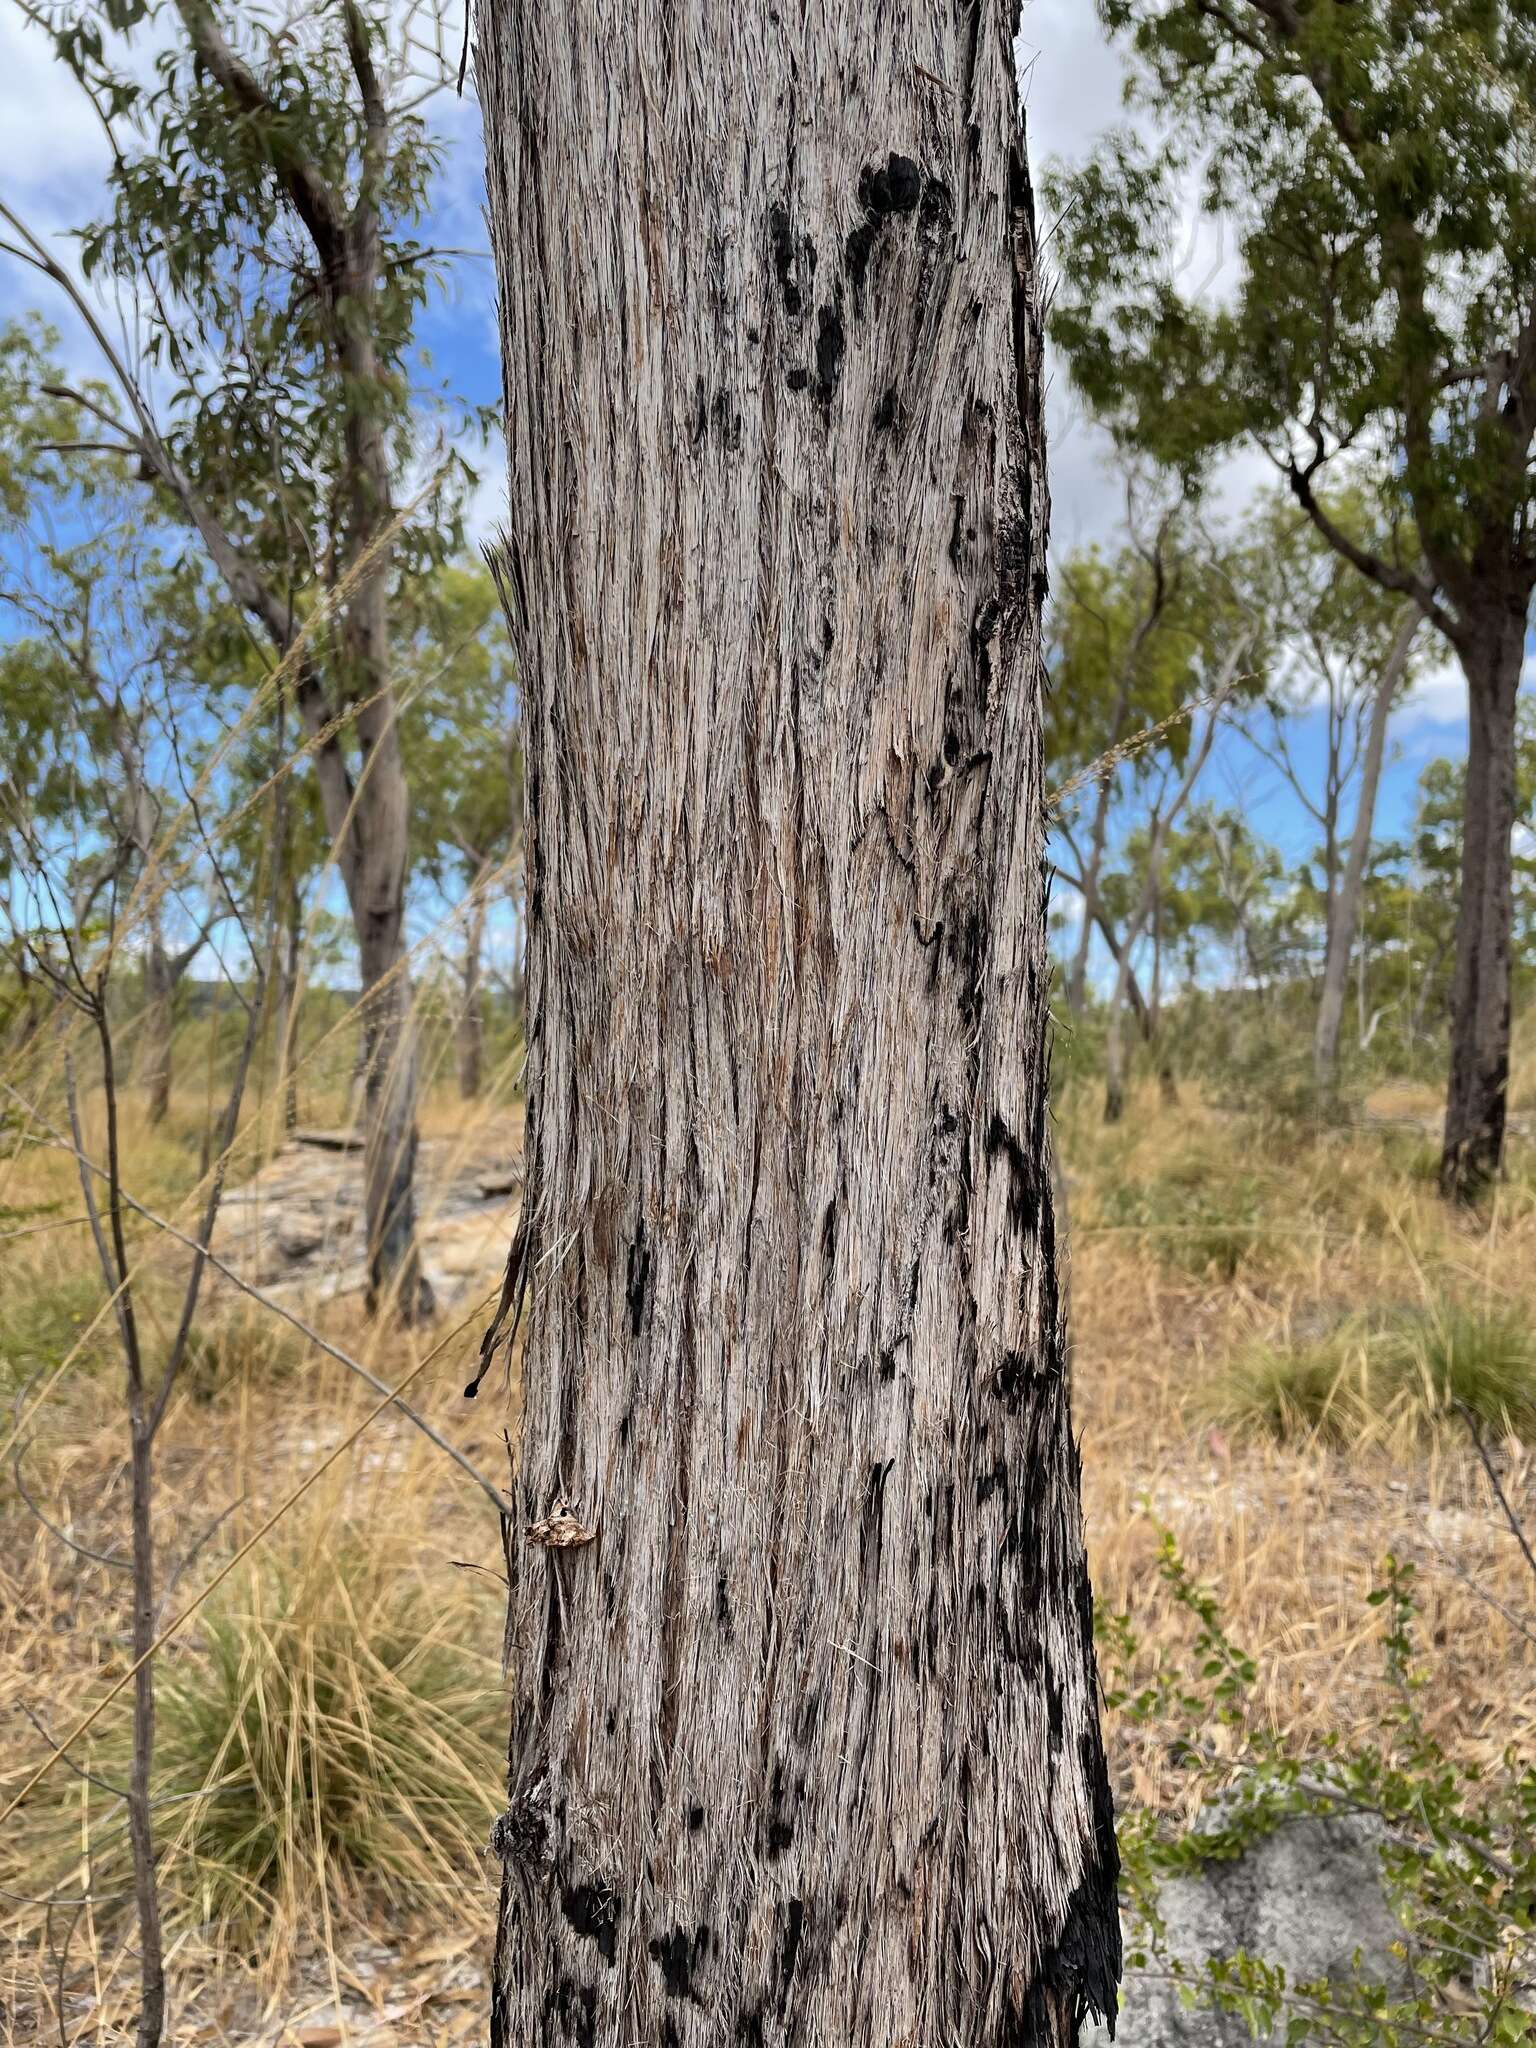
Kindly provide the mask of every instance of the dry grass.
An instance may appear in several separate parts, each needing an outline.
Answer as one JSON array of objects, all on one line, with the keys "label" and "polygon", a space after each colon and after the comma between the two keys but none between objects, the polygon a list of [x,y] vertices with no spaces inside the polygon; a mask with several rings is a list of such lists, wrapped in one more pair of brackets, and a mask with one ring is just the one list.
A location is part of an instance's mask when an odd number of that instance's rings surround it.
[{"label": "dry grass", "polygon": [[[1450,1751],[1473,1758],[1536,1740],[1536,1664],[1529,1646],[1483,1595],[1529,1614],[1532,1593],[1465,1436],[1456,1427],[1363,1430],[1344,1451],[1317,1427],[1279,1437],[1211,1421],[1208,1400],[1256,1348],[1303,1353],[1358,1317],[1430,1319],[1447,1301],[1488,1322],[1532,1320],[1536,1203],[1521,1166],[1483,1224],[1448,1217],[1424,1176],[1413,1131],[1310,1134],[1157,1104],[1149,1090],[1115,1132],[1102,1130],[1089,1095],[1062,1110],[1063,1152],[1073,1187],[1075,1372],[1093,1562],[1102,1605],[1131,1611],[1145,1657],[1178,1656],[1187,1632],[1155,1571],[1159,1527],[1171,1528],[1193,1572],[1217,1587],[1232,1634],[1257,1657],[1264,1709],[1302,1745],[1374,1727],[1382,1702],[1381,1612],[1365,1603],[1387,1551],[1418,1562],[1433,1683],[1424,1707]],[[456,2040],[482,2025],[493,1877],[475,1848],[499,1790],[499,1531],[474,1485],[403,1424],[377,1421],[166,1656],[163,1840],[175,1928],[172,1968],[181,2039],[277,2041],[282,2025],[334,2009],[366,2014],[365,2039]],[[122,1541],[126,1488],[111,1343],[89,1323],[100,1304],[70,1162],[12,1132],[0,1169],[0,1205],[47,1227],[9,1241],[0,1284],[0,1382],[35,1406],[26,1472],[39,1503],[76,1540],[103,1551]],[[208,1534],[176,1592],[197,1591],[375,1403],[335,1365],[211,1301],[201,1348],[164,1428],[160,1538],[167,1569]],[[0,1850],[6,1916],[0,1994],[17,2037],[109,2040],[133,2010],[131,1926],[108,1908],[32,1906],[56,1877],[81,1883],[87,1826],[111,1795],[59,1765]],[[126,1580],[48,1536],[0,1479],[0,1711],[7,1734],[2,1795],[48,1753],[24,1706],[57,1731],[125,1670]],[[471,1324],[415,1389],[427,1416],[494,1478],[505,1470],[501,1399],[460,1400],[476,1335]],[[185,1219],[199,1171],[203,1107],[150,1134],[128,1102],[130,1184],[151,1205]],[[345,1301],[323,1312],[324,1328],[394,1382],[435,1342],[373,1328]],[[1176,1796],[1163,1742],[1147,1731],[1110,1730],[1121,1796],[1160,1804]],[[512,1095],[511,1071],[472,1109],[435,1075],[422,1128],[470,1148]],[[163,1339],[181,1253],[143,1231],[151,1327]],[[120,1763],[126,1716],[115,1707],[79,1761],[107,1782]],[[271,1149],[272,1104],[255,1101],[242,1150],[247,1171]],[[1536,1463],[1511,1439],[1508,1483],[1536,1502]],[[307,1091],[307,1119],[339,1120],[339,1086]],[[69,1980],[60,2000],[58,1957],[68,1931]],[[109,1838],[96,1889],[114,1884]]]},{"label": "dry grass", "polygon": [[[1445,1212],[1397,1133],[1370,1130],[1312,1135],[1214,1115],[1190,1099],[1175,1116],[1146,1091],[1114,1132],[1096,1125],[1091,1098],[1066,1105],[1060,1137],[1072,1188],[1076,1415],[1084,1436],[1085,1506],[1099,1604],[1131,1615],[1146,1658],[1178,1655],[1188,1629],[1155,1573],[1160,1528],[1171,1530],[1191,1570],[1218,1591],[1229,1631],[1258,1661],[1261,1701],[1273,1724],[1302,1746],[1374,1731],[1384,1700],[1383,1611],[1366,1605],[1388,1552],[1418,1565],[1431,1728],[1453,1756],[1488,1759],[1536,1740],[1536,1654],[1493,1600],[1528,1617],[1536,1593],[1464,1430],[1457,1425],[1366,1428],[1344,1454],[1322,1429],[1244,1433],[1210,1421],[1212,1395],[1230,1387],[1234,1363],[1256,1350],[1319,1343],[1348,1318],[1416,1316],[1432,1327],[1446,1300],[1494,1326],[1529,1330],[1536,1313],[1536,1212],[1520,1186],[1502,1192],[1482,1223]],[[1252,1246],[1227,1280],[1210,1267],[1198,1278],[1169,1251],[1166,1232],[1121,1226],[1124,1187],[1196,1183],[1219,1211],[1223,1182],[1261,1183]],[[1128,1727],[1110,1730],[1122,1796],[1157,1805],[1176,1796],[1163,1742]],[[1536,1456],[1511,1436],[1505,1484],[1536,1513]]]}]

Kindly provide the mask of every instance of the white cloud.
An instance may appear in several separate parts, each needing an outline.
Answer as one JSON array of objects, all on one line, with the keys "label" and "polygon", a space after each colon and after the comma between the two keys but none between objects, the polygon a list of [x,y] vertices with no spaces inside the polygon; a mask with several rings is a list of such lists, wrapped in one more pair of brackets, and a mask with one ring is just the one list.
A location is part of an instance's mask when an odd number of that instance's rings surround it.
[{"label": "white cloud", "polygon": [[1431,659],[1404,700],[1395,720],[1396,733],[1405,737],[1423,727],[1442,727],[1463,724],[1466,716],[1466,681],[1458,660],[1437,633]]}]

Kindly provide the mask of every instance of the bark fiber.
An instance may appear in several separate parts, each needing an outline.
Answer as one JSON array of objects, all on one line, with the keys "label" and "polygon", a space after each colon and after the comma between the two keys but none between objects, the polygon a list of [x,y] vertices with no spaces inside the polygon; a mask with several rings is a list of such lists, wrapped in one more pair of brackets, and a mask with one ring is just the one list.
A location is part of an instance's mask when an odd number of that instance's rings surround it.
[{"label": "bark fiber", "polygon": [[492,2032],[496,2046],[1061,2044],[1114,2002],[1120,1938],[1047,1158],[1047,986],[1040,710],[1046,508],[1035,234],[1006,7],[937,5],[481,0],[477,49],[505,351],[512,521],[499,565],[520,662],[528,808],[528,1190],[507,1293],[526,1293],[523,1420],[508,1537],[511,1746]]}]

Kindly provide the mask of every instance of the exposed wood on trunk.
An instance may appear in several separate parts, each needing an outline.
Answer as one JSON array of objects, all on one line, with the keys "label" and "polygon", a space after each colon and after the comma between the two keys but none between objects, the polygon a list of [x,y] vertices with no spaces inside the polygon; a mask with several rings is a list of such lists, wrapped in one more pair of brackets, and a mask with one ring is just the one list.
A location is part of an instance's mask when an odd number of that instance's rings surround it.
[{"label": "exposed wood on trunk", "polygon": [[1040,706],[1046,510],[1034,214],[1018,121],[1009,8],[844,0],[831,7],[482,0],[478,56],[506,365],[512,518],[500,568],[520,664],[528,802],[528,1188],[505,1303],[527,1296],[524,1415],[507,1545],[512,1736],[492,2020],[495,2047],[1069,2043],[1084,2009],[1111,2006],[1118,1963],[1113,1832],[1100,1738],[1046,1146],[1047,975]]},{"label": "exposed wood on trunk", "polygon": [[1409,603],[1402,612],[1388,656],[1372,697],[1367,734],[1362,760],[1356,813],[1344,870],[1337,889],[1330,890],[1324,974],[1314,1041],[1314,1073],[1319,1089],[1326,1092],[1334,1087],[1349,964],[1357,935],[1374,826],[1376,804],[1391,712],[1404,678],[1414,639],[1423,621],[1418,605]]}]

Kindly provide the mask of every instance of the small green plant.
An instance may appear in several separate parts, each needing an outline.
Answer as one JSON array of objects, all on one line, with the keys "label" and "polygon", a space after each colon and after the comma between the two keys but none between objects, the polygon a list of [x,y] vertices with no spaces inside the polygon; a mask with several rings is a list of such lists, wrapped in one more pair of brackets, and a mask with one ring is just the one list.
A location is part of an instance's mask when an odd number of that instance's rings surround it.
[{"label": "small green plant", "polygon": [[[1144,1813],[1121,1818],[1120,1841],[1129,1923],[1128,1962],[1173,1976],[1188,2004],[1238,2017],[1259,2037],[1333,2048],[1412,2048],[1429,2041],[1456,2048],[1530,2042],[1536,2035],[1529,1981],[1536,1930],[1536,1765],[1512,1750],[1490,1771],[1455,1763],[1426,1735],[1416,1705],[1427,1677],[1417,1661],[1414,1566],[1389,1555],[1368,1604],[1386,1610],[1385,1673],[1390,1700],[1376,1745],[1332,1744],[1304,1759],[1290,1753],[1250,1694],[1257,1667],[1228,1637],[1216,1596],[1198,1584],[1164,1530],[1159,1565],[1162,1580],[1193,1626],[1190,1652],[1147,1673],[1128,1615],[1108,1615],[1097,1630],[1107,1704],[1158,1739],[1204,1810],[1197,1832]],[[1243,1851],[1290,1819],[1368,1814],[1379,1824],[1382,1877],[1402,1927],[1397,1979],[1387,1986],[1359,1975],[1296,1983],[1270,1959],[1239,1952],[1193,1965],[1169,1953],[1157,1903],[1161,1883]]]},{"label": "small green plant", "polygon": [[1196,1407],[1207,1418],[1288,1441],[1311,1436],[1341,1446],[1376,1438],[1417,1438],[1465,1411],[1499,1433],[1536,1434],[1536,1340],[1521,1316],[1500,1309],[1474,1310],[1453,1302],[1346,1319],[1325,1335],[1299,1344],[1257,1343],[1236,1354],[1196,1394]]}]

